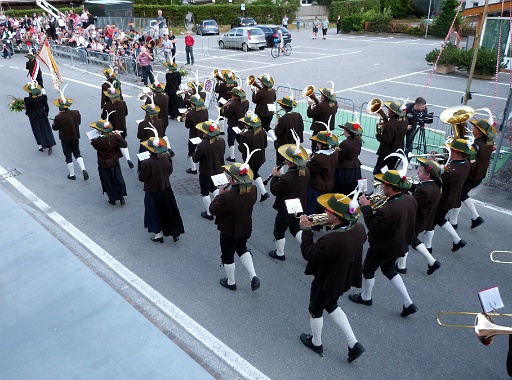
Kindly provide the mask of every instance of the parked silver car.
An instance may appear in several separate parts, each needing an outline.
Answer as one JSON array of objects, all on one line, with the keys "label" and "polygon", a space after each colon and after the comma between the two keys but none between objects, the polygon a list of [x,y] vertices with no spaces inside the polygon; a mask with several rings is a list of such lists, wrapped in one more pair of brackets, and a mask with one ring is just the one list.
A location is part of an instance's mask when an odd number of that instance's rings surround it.
[{"label": "parked silver car", "polygon": [[237,27],[239,28],[234,28],[219,38],[218,42],[220,49],[229,48],[234,48],[241,49],[244,51],[251,49],[259,49],[263,50],[266,46],[266,42],[265,35],[262,30],[254,27]]},{"label": "parked silver car", "polygon": [[201,20],[196,26],[196,32],[198,35],[202,35],[211,34],[219,35],[219,27],[216,21],[214,20]]}]

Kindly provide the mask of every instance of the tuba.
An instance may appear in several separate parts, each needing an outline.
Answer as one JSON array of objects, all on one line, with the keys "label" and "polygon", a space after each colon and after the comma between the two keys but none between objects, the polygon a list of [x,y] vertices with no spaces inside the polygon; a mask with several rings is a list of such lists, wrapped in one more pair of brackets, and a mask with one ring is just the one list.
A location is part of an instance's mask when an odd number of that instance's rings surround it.
[{"label": "tuba", "polygon": [[258,88],[256,89],[261,90],[262,87],[256,82],[256,78],[255,75],[250,74],[246,79],[246,84],[252,88],[250,89]]},{"label": "tuba", "polygon": [[387,116],[382,108],[383,104],[382,100],[379,98],[373,98],[367,105],[366,109],[368,113],[379,114],[381,118],[381,121],[377,124],[376,133],[381,136],[384,130],[384,123],[388,121],[388,117]]},{"label": "tuba", "polygon": [[460,106],[456,106],[450,107],[444,110],[439,116],[440,120],[445,123],[452,125],[453,139],[464,139],[466,132],[465,128],[466,126],[466,121],[474,115],[475,111],[471,107],[462,105]]},{"label": "tuba", "polygon": [[303,91],[303,96],[309,98],[313,101],[315,105],[317,105],[319,104],[319,100],[317,98],[315,94],[315,88],[313,85],[309,85],[305,87]]},{"label": "tuba", "polygon": [[213,70],[211,75],[212,79],[217,79],[223,82],[225,82],[224,78],[219,74],[219,70],[217,69],[215,69]]}]

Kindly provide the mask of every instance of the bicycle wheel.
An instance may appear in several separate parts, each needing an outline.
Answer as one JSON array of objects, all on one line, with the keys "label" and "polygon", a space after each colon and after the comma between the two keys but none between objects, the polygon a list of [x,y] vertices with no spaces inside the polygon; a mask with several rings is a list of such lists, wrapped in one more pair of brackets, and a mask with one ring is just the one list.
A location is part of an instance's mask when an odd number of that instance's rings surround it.
[{"label": "bicycle wheel", "polygon": [[279,55],[279,47],[276,45],[271,48],[271,53],[272,57],[277,58]]},{"label": "bicycle wheel", "polygon": [[292,49],[291,45],[287,44],[284,47],[284,54],[285,56],[289,56],[291,54],[292,50]]}]

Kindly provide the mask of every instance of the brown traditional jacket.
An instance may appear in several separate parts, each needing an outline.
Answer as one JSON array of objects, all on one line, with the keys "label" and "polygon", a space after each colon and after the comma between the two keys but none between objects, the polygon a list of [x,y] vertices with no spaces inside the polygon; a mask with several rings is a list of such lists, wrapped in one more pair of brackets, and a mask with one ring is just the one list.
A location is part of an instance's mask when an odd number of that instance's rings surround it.
[{"label": "brown traditional jacket", "polygon": [[196,150],[193,154],[192,159],[195,163],[199,163],[199,173],[202,175],[213,176],[221,173],[225,170],[221,167],[225,164],[224,158],[225,148],[225,140],[219,137],[211,143],[208,138],[203,139],[203,141],[196,146]]},{"label": "brown traditional jacket", "polygon": [[115,167],[118,163],[119,158],[123,156],[122,155],[120,148],[127,148],[127,143],[123,137],[115,133],[111,133],[111,134],[93,139],[90,143],[97,152],[98,164],[99,168],[110,168]]},{"label": "brown traditional jacket", "polygon": [[271,193],[276,197],[274,202],[273,207],[279,214],[288,214],[285,202],[286,199],[292,199],[297,198],[300,200],[303,211],[307,210],[307,188],[310,176],[308,167],[305,167],[305,176],[299,176],[298,171],[296,166],[288,168],[287,172],[279,177],[277,176],[272,177],[270,188]]},{"label": "brown traditional jacket", "polygon": [[481,181],[485,178],[487,171],[491,158],[493,150],[493,145],[486,145],[487,136],[485,136],[475,139],[474,144],[477,150],[477,157],[476,162],[470,164],[470,172],[467,178],[468,181],[472,181],[476,182]]},{"label": "brown traditional jacket", "polygon": [[221,109],[221,115],[227,119],[227,123],[230,128],[234,127],[239,125],[239,119],[245,116],[245,115],[248,110],[249,106],[249,102],[245,101],[241,102],[239,98],[235,98],[224,105]]},{"label": "brown traditional jacket", "polygon": [[461,203],[461,197],[462,187],[470,171],[470,165],[468,160],[453,160],[448,164],[448,168],[441,176],[443,183],[441,196],[438,207],[444,210],[448,210],[460,207]]},{"label": "brown traditional jacket", "polygon": [[292,128],[296,132],[300,139],[301,144],[303,142],[303,138],[304,124],[301,114],[297,112],[288,112],[280,117],[276,125],[274,130],[277,140],[277,147],[281,146],[285,144],[295,144],[295,141],[291,132]]},{"label": "brown traditional jacket", "polygon": [[214,90],[218,95],[217,101],[219,101],[221,97],[227,101],[231,98],[231,91],[233,88],[238,86],[238,83],[236,81],[232,84],[227,84],[224,82],[217,82],[215,86]]},{"label": "brown traditional jacket", "polygon": [[416,200],[418,207],[415,222],[415,228],[417,232],[428,230],[433,226],[435,216],[435,212],[441,196],[440,186],[433,180],[422,182],[415,186],[415,190],[412,195]]},{"label": "brown traditional jacket", "polygon": [[204,122],[208,120],[208,111],[204,106],[199,108],[192,108],[187,114],[185,120],[185,126],[189,131],[189,138],[202,137],[202,132],[195,128],[198,123]]},{"label": "brown traditional jacket", "polygon": [[323,124],[316,122],[319,121],[328,125],[329,117],[331,117],[330,125],[330,130],[333,131],[335,126],[335,117],[337,110],[337,102],[332,102],[327,99],[315,106],[309,105],[307,109],[307,116],[312,119],[311,130],[314,135],[321,131],[327,130]]},{"label": "brown traditional jacket", "polygon": [[255,105],[255,109],[254,113],[260,117],[270,117],[274,115],[274,111],[269,111],[268,104],[274,104],[276,100],[276,91],[272,88],[263,87],[263,88],[257,91],[252,94],[252,101]]},{"label": "brown traditional jacket", "polygon": [[353,137],[348,137],[340,143],[340,150],[338,153],[338,167],[346,169],[353,168],[360,168],[361,163],[358,157],[360,155],[362,144],[362,139],[356,139]]},{"label": "brown traditional jacket", "polygon": [[162,121],[156,117],[152,117],[154,118],[146,119],[141,121],[138,126],[137,137],[141,142],[146,141],[151,137],[155,137],[153,130],[144,129],[147,127],[151,127],[150,122],[157,131],[160,138],[164,137],[163,136],[163,128]]},{"label": "brown traditional jacket", "polygon": [[[168,108],[169,96],[164,93],[159,93],[154,95],[154,104],[160,108],[160,113],[159,111],[158,117],[161,121],[165,130],[167,127],[169,122],[168,116],[169,118],[168,112]],[[148,97],[145,102],[145,104],[149,104],[152,102],[151,101]]]},{"label": "brown traditional jacket", "polygon": [[399,120],[396,115],[387,120],[389,122],[384,123],[383,132],[382,134],[377,134],[376,138],[380,143],[379,147],[376,154],[381,157],[385,157],[388,155],[397,151],[397,149],[404,149],[404,138],[406,134],[407,130],[407,119]]},{"label": "brown traditional jacket", "polygon": [[239,144],[238,145],[238,150],[241,152],[243,160],[245,161],[247,157],[247,150],[244,143],[247,144],[251,152],[254,150],[259,148],[260,150],[254,153],[251,157],[248,163],[251,168],[260,167],[265,161],[265,150],[267,146],[267,135],[264,129],[260,128],[255,134],[253,129],[251,127],[241,135]]},{"label": "brown traditional jacket", "polygon": [[151,152],[148,159],[141,161],[139,176],[139,180],[144,183],[144,192],[156,192],[163,191],[171,186],[169,178],[173,171],[173,166],[171,156],[165,153],[159,156]]},{"label": "brown traditional jacket", "polygon": [[310,169],[310,178],[308,186],[323,191],[331,191],[334,187],[334,175],[338,162],[337,152],[335,150],[332,154],[328,155],[318,152],[312,155],[306,166]]},{"label": "brown traditional jacket", "polygon": [[124,100],[118,100],[113,103],[109,102],[105,103],[101,116],[102,120],[106,118],[108,113],[115,110],[109,117],[109,121],[112,125],[114,130],[120,130],[126,133],[127,128],[126,127],[126,117],[128,114],[128,109],[126,104]]},{"label": "brown traditional jacket", "polygon": [[59,132],[59,139],[62,141],[72,141],[79,140],[80,136],[79,126],[81,123],[81,116],[79,112],[80,111],[67,109],[63,112],[59,112],[55,117],[52,125],[52,129]]}]

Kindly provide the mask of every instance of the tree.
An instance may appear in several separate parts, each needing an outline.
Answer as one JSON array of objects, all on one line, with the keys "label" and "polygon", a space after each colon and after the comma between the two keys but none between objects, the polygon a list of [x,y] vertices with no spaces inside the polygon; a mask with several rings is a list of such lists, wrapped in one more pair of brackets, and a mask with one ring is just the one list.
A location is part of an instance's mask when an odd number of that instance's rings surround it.
[{"label": "tree", "polygon": [[404,18],[411,14],[415,13],[416,9],[416,6],[413,0],[385,0],[380,2],[383,6],[381,10],[388,9],[392,12],[393,18],[397,19]]},{"label": "tree", "polygon": [[[457,0],[444,0],[441,6],[440,16],[434,18],[433,24],[429,31],[433,36],[443,38],[448,34],[458,8],[460,2]],[[454,28],[457,28],[461,23],[462,18],[460,13],[454,23]]]}]

